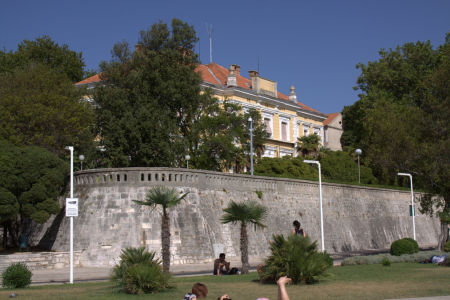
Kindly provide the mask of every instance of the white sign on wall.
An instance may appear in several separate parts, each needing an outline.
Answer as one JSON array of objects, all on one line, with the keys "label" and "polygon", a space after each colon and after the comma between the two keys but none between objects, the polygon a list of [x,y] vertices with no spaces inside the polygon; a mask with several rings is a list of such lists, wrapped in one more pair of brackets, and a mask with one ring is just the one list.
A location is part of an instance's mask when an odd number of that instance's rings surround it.
[{"label": "white sign on wall", "polygon": [[78,216],[78,198],[66,198],[66,216],[69,217],[74,217]]}]

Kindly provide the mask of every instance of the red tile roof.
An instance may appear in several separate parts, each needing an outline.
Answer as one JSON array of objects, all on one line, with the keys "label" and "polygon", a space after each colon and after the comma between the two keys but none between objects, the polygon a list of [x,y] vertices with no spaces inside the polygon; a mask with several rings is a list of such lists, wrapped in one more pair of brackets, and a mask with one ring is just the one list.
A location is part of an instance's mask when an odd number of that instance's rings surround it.
[{"label": "red tile roof", "polygon": [[99,82],[101,81],[100,76],[101,73],[99,73],[95,75],[87,78],[81,81],[76,83],[75,85],[81,85],[86,84]]},{"label": "red tile roof", "polygon": [[[229,70],[221,65],[215,63],[211,63],[205,65],[201,64],[196,67],[195,72],[199,73],[202,77],[203,81],[211,84],[218,85],[223,87],[226,86]],[[251,90],[251,80],[240,75],[236,75],[237,86],[244,89]],[[101,81],[99,73],[75,84],[76,85],[80,85],[92,83],[99,82]],[[320,113],[319,111],[312,108],[300,102],[295,103],[303,109],[313,112]],[[277,92],[277,98],[285,101],[290,102],[288,96],[280,92]]]},{"label": "red tile roof", "polygon": [[341,113],[337,112],[336,113],[324,114],[328,117],[327,118],[324,122],[323,120],[323,125],[325,126],[329,124],[329,123]]}]

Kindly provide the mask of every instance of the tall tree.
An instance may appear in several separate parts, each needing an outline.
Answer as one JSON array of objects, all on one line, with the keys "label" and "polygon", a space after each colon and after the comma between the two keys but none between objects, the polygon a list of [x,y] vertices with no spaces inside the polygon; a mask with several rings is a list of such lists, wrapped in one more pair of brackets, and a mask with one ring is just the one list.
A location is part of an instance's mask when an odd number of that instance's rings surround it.
[{"label": "tall tree", "polygon": [[191,155],[191,165],[200,168],[215,170],[221,170],[235,165],[239,153],[237,145],[248,143],[245,138],[246,123],[238,105],[226,104],[220,105],[217,99],[211,97],[209,91],[201,91],[202,78],[194,71],[199,62],[194,50],[197,39],[193,27],[177,19],[173,19],[170,27],[162,22],[154,24],[149,30],[141,31],[139,40],[133,52],[126,41],[115,45],[112,51],[113,57],[111,61],[101,64],[103,84],[95,89],[94,98],[98,105],[97,120],[100,143],[104,146],[103,159],[104,165],[117,167],[130,166],[155,166],[176,167],[185,166],[185,154]]},{"label": "tall tree", "polygon": [[133,200],[137,204],[154,208],[158,206],[162,206],[161,233],[162,256],[163,264],[163,271],[168,273],[170,269],[170,219],[168,209],[177,205],[189,194],[185,193],[180,196],[180,195],[176,189],[171,189],[164,186],[156,186],[148,191],[146,197],[145,201]]},{"label": "tall tree", "polygon": [[439,207],[442,230],[439,240],[440,247],[447,238],[450,213],[450,146],[450,93],[448,83],[450,79],[450,53],[449,34],[446,43],[434,50],[429,42],[408,43],[393,50],[381,50],[379,61],[358,65],[362,72],[358,79],[357,89],[361,90],[360,99],[353,105],[343,110],[344,133],[342,141],[348,145],[365,149],[365,163],[369,164],[380,181],[391,184],[397,182],[397,171],[408,172],[413,175],[416,187],[420,187],[437,197],[424,197],[421,202],[423,212],[433,213],[433,208]]},{"label": "tall tree", "polygon": [[314,157],[312,158],[317,158],[320,142],[320,137],[316,134],[312,134],[307,136],[302,136],[302,137],[298,139],[299,144],[298,149],[302,154],[303,157],[310,156]]},{"label": "tall tree", "polygon": [[222,216],[221,221],[223,224],[232,223],[241,223],[240,236],[240,246],[242,267],[241,274],[247,274],[249,269],[248,250],[248,241],[247,224],[253,224],[257,228],[263,228],[266,226],[262,223],[267,213],[267,208],[264,206],[254,201],[239,203],[232,201],[224,210],[225,214]]},{"label": "tall tree", "polygon": [[5,233],[10,232],[12,243],[17,245],[19,236],[22,235],[30,236],[34,228],[33,223],[39,223],[41,224],[47,221],[51,214],[56,214],[59,210],[59,205],[57,199],[64,191],[65,185],[65,177],[68,171],[68,165],[63,161],[53,154],[44,149],[36,147],[18,147],[0,140],[0,219],[5,229]]},{"label": "tall tree", "polygon": [[84,69],[85,65],[81,52],[77,52],[70,50],[67,44],[60,45],[56,43],[48,36],[45,35],[34,40],[23,40],[18,46],[17,51],[4,52],[0,50],[0,73],[5,72],[10,72],[17,68],[17,67],[22,68],[32,63],[37,64],[42,64],[47,66],[61,76],[66,76],[72,82],[78,82],[84,77],[85,73]]},{"label": "tall tree", "polygon": [[71,81],[64,76],[60,76],[47,66],[36,64],[31,64],[21,68],[17,68],[9,72],[0,73],[0,139],[6,140],[18,145],[35,145],[45,148],[54,153],[65,155],[64,146],[73,145],[78,148],[85,149],[89,148],[93,140],[94,124],[94,117],[92,105],[82,100],[83,91],[74,87]]}]

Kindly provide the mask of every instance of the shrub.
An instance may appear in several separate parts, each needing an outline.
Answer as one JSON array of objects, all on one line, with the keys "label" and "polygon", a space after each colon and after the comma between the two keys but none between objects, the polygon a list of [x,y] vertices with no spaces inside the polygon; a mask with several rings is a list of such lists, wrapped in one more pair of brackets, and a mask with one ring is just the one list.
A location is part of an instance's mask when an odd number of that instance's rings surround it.
[{"label": "shrub", "polygon": [[416,253],[420,250],[416,241],[410,238],[405,238],[398,240],[394,241],[391,245],[390,252],[391,255],[399,256],[403,254],[411,254]]},{"label": "shrub", "polygon": [[447,241],[444,245],[444,251],[446,252],[450,252],[450,241]]},{"label": "shrub", "polygon": [[360,264],[381,264],[384,258],[388,258],[391,263],[408,262],[412,262],[417,263],[422,262],[426,259],[430,259],[434,255],[440,256],[444,253],[434,250],[432,251],[422,251],[418,253],[410,254],[406,254],[399,256],[393,256],[389,254],[384,254],[364,256],[355,256],[346,258],[341,262],[341,266],[355,265]]},{"label": "shrub", "polygon": [[161,261],[155,258],[155,252],[147,252],[144,247],[134,248],[129,247],[122,250],[122,254],[120,256],[120,263],[115,266],[112,271],[111,280],[116,283],[116,288],[127,293],[136,294],[156,292],[167,288],[170,275],[163,272],[161,266]]},{"label": "shrub", "polygon": [[332,260],[327,253],[319,253],[317,250],[317,242],[311,243],[308,237],[305,238],[297,235],[290,235],[287,239],[282,235],[274,235],[273,240],[270,244],[271,255],[266,260],[261,276],[261,281],[270,282],[275,282],[280,276],[289,276],[295,285],[300,282],[311,283],[318,281],[318,277],[324,273],[332,264]]},{"label": "shrub", "polygon": [[29,286],[31,282],[32,273],[25,264],[21,263],[15,263],[11,265],[2,273],[3,283],[2,282],[3,287],[14,289],[15,288],[24,288]]},{"label": "shrub", "polygon": [[385,266],[390,266],[391,264],[390,260],[388,259],[390,258],[384,257],[382,261],[382,265]]}]

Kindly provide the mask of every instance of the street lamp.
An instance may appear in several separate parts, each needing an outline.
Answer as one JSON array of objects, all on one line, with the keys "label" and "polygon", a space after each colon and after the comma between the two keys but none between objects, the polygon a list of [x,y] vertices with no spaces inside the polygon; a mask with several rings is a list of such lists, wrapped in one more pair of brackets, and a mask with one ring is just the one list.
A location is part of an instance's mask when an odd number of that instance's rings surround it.
[{"label": "street lamp", "polygon": [[248,121],[250,124],[249,130],[250,132],[250,161],[251,167],[250,165],[251,170],[251,174],[253,177],[253,121],[251,117],[250,118],[249,116]]},{"label": "street lamp", "polygon": [[85,156],[81,154],[80,156],[79,154],[79,158],[81,165],[81,170],[83,170],[83,162],[85,158]]},{"label": "street lamp", "polygon": [[356,148],[355,153],[358,157],[358,183],[360,183],[360,155],[362,154],[362,150],[361,149],[357,149]]},{"label": "street lamp", "polygon": [[187,154],[186,156],[185,154],[186,165],[187,163],[187,170],[189,167],[189,161],[191,157],[189,157],[191,156]]},{"label": "street lamp", "polygon": [[321,174],[321,167],[320,162],[313,160],[304,160],[303,162],[310,164],[314,164],[318,165],[319,175],[319,191],[320,211],[320,218],[321,236],[321,240],[322,252],[326,251],[325,250],[324,243],[324,239],[323,220],[323,212],[322,197],[322,193]]},{"label": "street lamp", "polygon": [[415,221],[415,214],[414,203],[413,186],[413,182],[412,175],[408,173],[398,173],[398,176],[405,176],[409,177],[410,181],[411,199],[411,210],[412,220],[413,232],[413,236],[414,240],[416,240]]},{"label": "street lamp", "polygon": [[[71,215],[70,220],[70,283],[73,284],[73,218]],[[65,149],[70,151],[70,198],[73,199],[73,155],[74,147],[72,146],[66,146]]]}]

